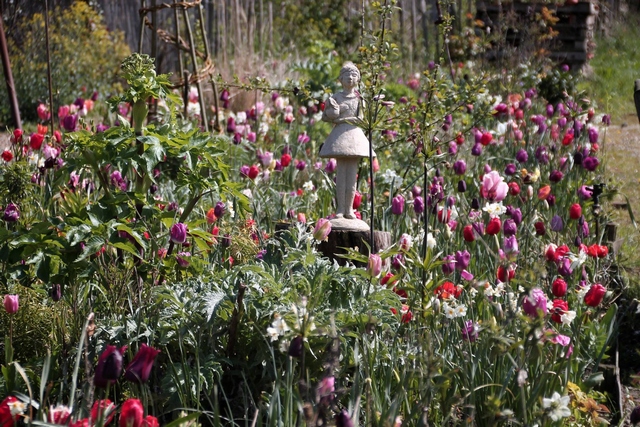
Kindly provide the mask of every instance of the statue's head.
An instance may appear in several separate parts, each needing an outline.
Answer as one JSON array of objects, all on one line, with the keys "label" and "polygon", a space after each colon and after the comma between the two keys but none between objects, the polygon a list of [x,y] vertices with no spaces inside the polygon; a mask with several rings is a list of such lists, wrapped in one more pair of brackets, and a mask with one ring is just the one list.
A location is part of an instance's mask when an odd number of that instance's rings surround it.
[{"label": "statue's head", "polygon": [[345,78],[346,78],[350,75],[354,75],[355,77],[355,84],[357,84],[360,80],[360,73],[357,67],[351,62],[346,62],[343,66],[340,72],[339,79],[339,81],[343,82]]}]

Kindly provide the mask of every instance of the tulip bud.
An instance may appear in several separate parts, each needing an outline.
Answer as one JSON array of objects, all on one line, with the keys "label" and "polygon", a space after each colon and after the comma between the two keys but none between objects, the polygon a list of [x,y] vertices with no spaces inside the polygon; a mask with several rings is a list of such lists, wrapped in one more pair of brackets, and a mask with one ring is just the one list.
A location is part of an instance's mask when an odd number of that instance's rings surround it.
[{"label": "tulip bud", "polygon": [[566,281],[561,278],[556,278],[552,284],[552,292],[554,296],[558,297],[562,297],[566,294],[568,285],[567,285]]},{"label": "tulip bud", "polygon": [[170,232],[170,238],[173,243],[180,244],[185,244],[187,237],[187,228],[186,224],[182,223],[176,223],[171,227]]},{"label": "tulip bud", "polygon": [[20,217],[20,212],[18,206],[12,203],[9,203],[6,207],[3,216],[3,220],[7,222],[17,222]]},{"label": "tulip bud", "polygon": [[5,295],[4,300],[4,307],[5,309],[8,314],[16,314],[19,308],[19,296],[17,295]]},{"label": "tulip bud", "polygon": [[396,195],[392,200],[392,205],[391,209],[392,213],[396,215],[400,215],[403,213],[405,201],[404,197],[401,195]]},{"label": "tulip bud", "polygon": [[288,351],[288,355],[294,358],[300,358],[302,355],[304,347],[304,341],[302,336],[298,335],[290,342],[290,345]]},{"label": "tulip bud", "polygon": [[62,298],[62,292],[61,285],[59,284],[53,284],[52,287],[50,294],[53,301],[57,302],[58,301]]},{"label": "tulip bud", "polygon": [[382,261],[381,257],[377,254],[370,254],[367,267],[367,272],[370,277],[378,277],[382,270]]},{"label": "tulip bud", "polygon": [[325,218],[321,218],[317,220],[314,230],[313,236],[316,240],[321,241],[326,241],[331,231],[331,222]]},{"label": "tulip bud", "polygon": [[466,181],[462,180],[460,180],[459,182],[458,180],[457,188],[458,192],[462,193],[466,192],[467,188],[467,186]]}]

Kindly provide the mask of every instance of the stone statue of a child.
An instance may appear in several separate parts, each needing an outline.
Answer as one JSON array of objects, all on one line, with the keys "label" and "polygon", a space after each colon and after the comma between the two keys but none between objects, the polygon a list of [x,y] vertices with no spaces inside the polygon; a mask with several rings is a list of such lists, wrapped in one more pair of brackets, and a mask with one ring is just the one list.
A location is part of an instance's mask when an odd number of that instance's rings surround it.
[{"label": "stone statue of a child", "polygon": [[319,155],[324,158],[336,158],[336,193],[337,207],[336,218],[356,219],[352,207],[356,191],[357,172],[360,159],[369,156],[369,142],[362,129],[354,124],[360,116],[360,98],[355,89],[360,80],[360,73],[357,67],[351,62],[346,62],[342,68],[339,77],[344,91],[335,94],[326,101],[322,119],[336,125],[333,129],[322,146]]}]

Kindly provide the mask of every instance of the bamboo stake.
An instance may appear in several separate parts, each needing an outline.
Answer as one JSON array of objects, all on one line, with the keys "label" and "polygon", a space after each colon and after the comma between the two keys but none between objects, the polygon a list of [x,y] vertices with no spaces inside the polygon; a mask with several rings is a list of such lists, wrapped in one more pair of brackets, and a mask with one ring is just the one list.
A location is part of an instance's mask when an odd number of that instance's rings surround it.
[{"label": "bamboo stake", "polygon": [[51,123],[51,130],[50,128],[51,137],[53,140],[54,130],[54,123],[53,119],[54,115],[53,92],[53,88],[51,68],[50,48],[49,31],[49,19],[48,0],[45,0],[45,32],[46,46],[47,68],[47,74],[49,94],[49,103]]},{"label": "bamboo stake", "polygon": [[[212,86],[214,100],[215,112],[215,118],[213,121],[214,130],[220,133],[221,127],[219,121],[219,106],[218,93],[216,83],[213,74],[209,74],[210,82]],[[210,49],[204,22],[203,8],[199,5],[199,18],[200,26],[203,38],[206,58],[205,62],[210,61],[211,57]],[[204,99],[204,94],[199,92],[200,99]],[[206,120],[206,116],[207,115],[203,114],[203,119]],[[200,85],[199,90],[200,92]]]},{"label": "bamboo stake", "polygon": [[[142,54],[143,42],[145,26],[144,20],[146,15],[145,13],[141,12],[140,15],[140,31],[139,36],[138,53]],[[145,0],[141,0],[141,9],[145,9]]]},{"label": "bamboo stake", "polygon": [[[179,66],[179,70],[180,76],[184,75],[184,64],[182,56],[181,50],[178,46],[180,35],[179,13],[178,12],[177,7],[173,7],[174,15],[175,26],[176,38],[176,47],[178,56]],[[179,0],[173,0],[173,3],[176,4]]]},{"label": "bamboo stake", "polygon": [[[193,34],[190,23],[187,9],[185,8],[183,12],[187,33],[189,38],[194,74],[198,74],[198,66],[197,57]],[[202,85],[200,79],[196,83],[199,95],[199,100],[203,125],[206,132],[209,132],[209,127],[206,112],[206,107],[204,101],[204,97],[201,96],[203,92],[202,89]],[[189,85],[188,80],[184,84]]]}]

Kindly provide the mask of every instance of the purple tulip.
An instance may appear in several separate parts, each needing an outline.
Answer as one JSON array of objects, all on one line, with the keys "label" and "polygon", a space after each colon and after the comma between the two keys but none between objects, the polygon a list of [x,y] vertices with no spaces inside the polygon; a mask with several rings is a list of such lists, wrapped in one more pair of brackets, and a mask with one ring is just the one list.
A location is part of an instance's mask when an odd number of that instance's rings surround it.
[{"label": "purple tulip", "polygon": [[517,232],[517,226],[515,220],[512,218],[508,218],[510,219],[505,220],[503,226],[503,234],[507,237],[514,236]]},{"label": "purple tulip", "polygon": [[143,343],[134,357],[127,367],[125,373],[125,379],[129,381],[143,383],[147,382],[156,357],[161,352]]},{"label": "purple tulip", "polygon": [[573,272],[571,268],[571,260],[567,257],[563,257],[559,262],[557,267],[558,273],[559,274],[565,278],[570,276]]},{"label": "purple tulip", "polygon": [[182,244],[186,242],[188,230],[186,224],[182,223],[176,223],[171,227],[170,232],[170,238],[172,242],[178,244]]},{"label": "purple tulip", "polygon": [[235,120],[233,117],[229,117],[227,121],[227,128],[226,128],[228,133],[234,134],[236,130],[236,125]]},{"label": "purple tulip", "polygon": [[400,215],[403,213],[404,209],[405,200],[403,196],[401,195],[396,195],[392,200],[392,204],[391,209],[392,213],[396,215]]},{"label": "purple tulip", "polygon": [[394,255],[391,260],[391,266],[394,270],[398,271],[403,269],[405,265],[405,259],[403,254],[399,253],[395,255]]},{"label": "purple tulip", "polygon": [[519,248],[516,236],[512,236],[504,238],[503,243],[503,249],[505,254],[509,259],[513,259],[519,252]]},{"label": "purple tulip", "polygon": [[588,189],[587,186],[583,185],[582,186],[578,188],[577,193],[578,197],[582,200],[587,200],[591,198],[592,196],[592,190]]},{"label": "purple tulip", "polygon": [[563,230],[564,226],[562,218],[558,215],[554,215],[551,220],[550,224],[550,228],[551,230],[556,232],[560,232]]},{"label": "purple tulip", "polygon": [[453,167],[454,173],[458,175],[463,175],[466,173],[467,167],[466,162],[463,160],[458,160],[454,163]]},{"label": "purple tulip", "polygon": [[214,214],[216,218],[222,218],[226,210],[226,206],[224,202],[220,201],[218,201],[215,206],[214,209]]},{"label": "purple tulip", "polygon": [[599,160],[595,157],[589,156],[590,157],[586,157],[582,162],[582,165],[586,170],[591,171],[595,171],[595,170],[599,164]]},{"label": "purple tulip", "polygon": [[554,108],[552,104],[548,104],[546,107],[546,114],[548,118],[551,118],[554,114]]},{"label": "purple tulip", "polygon": [[95,369],[94,378],[94,384],[98,387],[105,388],[110,384],[114,384],[121,374],[123,369],[123,356],[128,346],[124,346],[119,349],[115,346],[111,345],[107,345],[106,349],[100,355]]},{"label": "purple tulip", "polygon": [[452,255],[448,255],[443,258],[442,270],[445,275],[448,275],[454,272],[456,266],[454,265],[456,264],[455,257]]},{"label": "purple tulip", "polygon": [[470,261],[470,253],[466,250],[462,251],[456,251],[455,256],[455,269],[461,271],[461,270],[465,270],[469,265]]},{"label": "purple tulip", "polygon": [[330,174],[334,172],[335,172],[337,163],[336,159],[332,158],[330,158],[327,162],[327,163],[324,169],[325,171],[326,172]]},{"label": "purple tulip", "polygon": [[471,154],[474,156],[480,156],[482,153],[482,149],[483,147],[481,143],[478,143],[474,144],[471,150]]},{"label": "purple tulip", "polygon": [[526,150],[524,149],[520,149],[516,154],[515,159],[520,163],[526,163],[528,160],[528,154]]},{"label": "purple tulip", "polygon": [[505,172],[504,170],[505,175],[510,176],[514,175],[516,172],[516,168],[515,164],[509,163],[505,168]]},{"label": "purple tulip", "polygon": [[520,224],[522,221],[522,213],[520,209],[518,208],[514,208],[516,209],[512,209],[512,211],[510,215],[511,217],[514,221],[516,225],[520,225]]},{"label": "purple tulip", "polygon": [[553,183],[557,183],[561,181],[564,175],[560,170],[554,170],[550,173],[549,177],[549,181]]},{"label": "purple tulip", "polygon": [[475,342],[478,337],[478,333],[479,329],[478,324],[471,320],[467,320],[463,329],[462,330],[462,336],[463,340],[471,342]]},{"label": "purple tulip", "polygon": [[17,222],[20,217],[20,212],[18,206],[13,203],[9,203],[6,207],[3,216],[3,220],[7,222]]},{"label": "purple tulip", "polygon": [[526,314],[534,318],[538,317],[540,310],[545,316],[547,313],[547,299],[543,289],[535,288],[530,291],[529,295],[524,297],[523,302],[523,309]]},{"label": "purple tulip", "polygon": [[549,163],[549,156],[547,152],[547,148],[544,146],[539,146],[535,151],[534,155],[536,159],[540,164],[545,165]]},{"label": "purple tulip", "polygon": [[466,182],[464,180],[460,180],[458,183],[457,188],[458,192],[462,193],[466,192],[467,188]]},{"label": "purple tulip", "polygon": [[71,132],[75,131],[77,126],[78,119],[78,115],[76,114],[72,114],[74,115],[69,115],[64,118],[62,122],[63,127],[66,131]]},{"label": "purple tulip", "polygon": [[295,166],[297,170],[302,171],[306,168],[306,162],[302,160],[300,160]]},{"label": "purple tulip", "polygon": [[53,284],[51,289],[50,294],[51,297],[54,302],[60,301],[62,297],[62,289],[60,284]]},{"label": "purple tulip", "polygon": [[414,212],[419,215],[423,213],[424,211],[425,206],[423,198],[420,196],[416,196],[414,199],[413,208],[414,206]]}]

